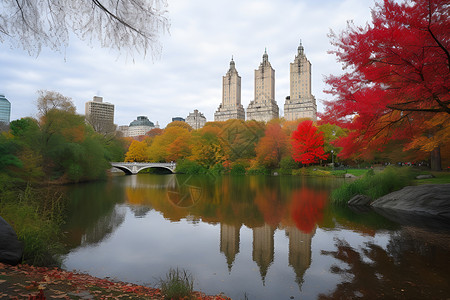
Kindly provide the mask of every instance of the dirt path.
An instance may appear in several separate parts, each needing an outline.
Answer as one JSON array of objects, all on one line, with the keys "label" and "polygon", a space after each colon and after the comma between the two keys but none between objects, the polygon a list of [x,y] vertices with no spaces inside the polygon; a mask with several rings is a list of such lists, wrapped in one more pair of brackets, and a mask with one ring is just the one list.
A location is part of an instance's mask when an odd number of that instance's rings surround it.
[{"label": "dirt path", "polygon": [[[114,282],[107,280],[94,277],[84,274],[69,272],[56,268],[45,268],[26,265],[11,266],[0,263],[0,299],[109,299],[150,299],[155,300],[164,299],[159,289],[152,288],[121,282]],[[215,300],[232,300],[223,296],[208,296],[198,292],[194,292],[194,299]]]}]

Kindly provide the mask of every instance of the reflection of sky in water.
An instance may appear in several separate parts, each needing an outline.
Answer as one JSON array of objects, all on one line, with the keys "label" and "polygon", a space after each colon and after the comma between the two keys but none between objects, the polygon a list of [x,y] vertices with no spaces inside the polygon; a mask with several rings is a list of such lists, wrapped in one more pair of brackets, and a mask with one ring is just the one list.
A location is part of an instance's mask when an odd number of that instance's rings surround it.
[{"label": "reflection of sky in water", "polygon": [[[289,239],[284,230],[276,229],[274,235],[274,259],[269,267],[263,283],[258,265],[252,258],[253,242],[252,229],[242,226],[240,230],[240,240],[239,251],[229,273],[225,255],[220,252],[220,224],[214,225],[201,222],[194,224],[184,219],[178,222],[167,222],[159,212],[152,210],[144,216],[135,217],[134,212],[124,205],[117,205],[115,210],[122,212],[126,209],[125,221],[100,243],[75,249],[64,258],[64,267],[69,270],[74,269],[100,277],[110,277],[114,279],[155,286],[159,278],[164,276],[170,267],[178,267],[191,271],[195,278],[195,288],[206,293],[215,293],[223,292],[235,299],[243,298],[244,293],[251,299],[289,299],[290,295],[298,299],[299,289],[293,268],[289,264]],[[329,272],[331,264],[340,264],[336,259],[321,254],[322,250],[335,250],[333,238],[340,235],[340,231],[326,231],[317,229],[311,243],[312,263],[304,274],[302,289],[302,299],[316,298],[319,293],[325,293],[332,290],[340,280],[339,276]],[[380,237],[367,237],[347,231],[346,236],[347,240],[353,247],[358,248],[366,242],[376,240],[385,244],[387,239]]]},{"label": "reflection of sky in water", "polygon": [[[259,268],[252,258],[252,230],[243,226],[240,231],[240,243],[239,250],[230,273],[224,254],[220,252],[220,225],[212,225],[201,222],[197,224],[189,223],[185,220],[171,223],[165,220],[158,212],[152,211],[142,218],[135,218],[133,213],[129,209],[122,225],[102,242],[94,246],[87,246],[73,250],[64,260],[64,267],[70,270],[74,269],[100,277],[109,277],[119,280],[145,284],[155,285],[159,277],[163,277],[170,267],[184,268],[192,272],[196,280],[195,285],[196,289],[209,293],[218,293],[222,291],[236,298],[243,297],[245,291],[251,299],[274,299],[281,294],[288,296],[298,294],[298,285],[293,281],[293,268],[286,268],[288,259],[288,239],[283,230],[276,230],[274,235],[275,253],[274,261],[270,266],[265,279],[265,288],[262,281]],[[116,209],[123,209],[119,205]]]},{"label": "reflection of sky in water", "polygon": [[[323,208],[325,197],[321,189],[317,190],[301,185],[292,177],[287,178],[287,184],[275,184],[278,178],[266,177],[260,182],[251,177],[234,181],[227,177],[211,186],[202,186],[208,198],[190,208],[178,207],[168,200],[165,188],[173,177],[131,176],[117,179],[105,187],[87,185],[75,193],[72,224],[67,231],[78,233],[73,235],[74,249],[64,258],[63,265],[68,270],[78,270],[96,276],[155,286],[171,267],[186,269],[195,277],[195,289],[210,294],[224,293],[234,299],[286,299],[316,299],[319,295],[339,298],[343,295],[360,296],[363,290],[372,290],[372,285],[376,285],[379,295],[395,289],[397,285],[413,284],[411,295],[415,295],[415,288],[421,291],[422,273],[436,274],[445,280],[438,286],[446,292],[445,279],[449,279],[448,269],[439,261],[449,256],[448,248],[436,248],[422,239],[429,234],[413,229],[406,230],[374,213],[361,214],[340,208]],[[339,256],[339,252],[354,254],[351,258]],[[410,272],[409,265],[417,265],[417,271]],[[434,288],[427,287],[426,293],[432,292]],[[359,274],[364,269],[368,274]],[[97,199],[92,204],[89,199]]]}]

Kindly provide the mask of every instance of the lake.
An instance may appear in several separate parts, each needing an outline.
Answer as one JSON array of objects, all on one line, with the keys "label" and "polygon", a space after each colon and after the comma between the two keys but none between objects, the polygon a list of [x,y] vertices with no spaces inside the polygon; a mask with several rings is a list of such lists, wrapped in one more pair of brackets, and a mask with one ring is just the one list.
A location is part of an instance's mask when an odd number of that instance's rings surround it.
[{"label": "lake", "polygon": [[194,276],[194,288],[207,294],[224,294],[234,299],[346,299],[355,298],[446,299],[450,293],[450,225],[444,221],[385,213],[380,214],[368,209],[337,208],[328,204],[329,192],[343,183],[345,179],[284,176],[207,176],[137,174],[129,176],[113,176],[109,180],[68,186],[67,222],[65,226],[68,252],[63,258],[63,268],[87,273],[95,276],[155,287],[171,268],[185,269]]}]

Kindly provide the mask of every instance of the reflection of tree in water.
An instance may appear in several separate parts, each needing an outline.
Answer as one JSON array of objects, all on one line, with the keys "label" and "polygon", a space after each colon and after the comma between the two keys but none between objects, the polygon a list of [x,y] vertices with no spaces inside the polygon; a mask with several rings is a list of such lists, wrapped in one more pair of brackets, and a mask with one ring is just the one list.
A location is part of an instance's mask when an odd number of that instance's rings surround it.
[{"label": "reflection of tree in water", "polygon": [[315,191],[305,187],[300,189],[293,191],[291,198],[292,198],[290,208],[291,215],[298,229],[305,233],[309,233],[313,231],[317,223],[320,222],[323,216],[323,212],[326,202],[328,196],[325,192]]},{"label": "reflection of tree in water", "polygon": [[126,207],[122,206],[116,206],[114,210],[109,214],[103,216],[99,218],[95,224],[87,229],[83,235],[81,239],[81,245],[84,246],[90,244],[96,244],[100,242],[109,236],[116,229],[122,224],[125,218],[126,211]]},{"label": "reflection of tree in water", "polygon": [[336,243],[337,251],[322,251],[322,254],[329,255],[347,264],[347,268],[334,265],[331,269],[331,273],[343,275],[343,280],[330,295],[320,295],[319,299],[346,299],[355,298],[374,299],[385,298],[418,299],[447,299],[450,294],[449,279],[450,261],[448,257],[448,249],[439,244],[433,243],[430,239],[420,240],[411,237],[410,228],[393,234],[386,251],[381,247],[372,243],[368,243],[359,251],[351,247],[347,242],[339,239]]}]

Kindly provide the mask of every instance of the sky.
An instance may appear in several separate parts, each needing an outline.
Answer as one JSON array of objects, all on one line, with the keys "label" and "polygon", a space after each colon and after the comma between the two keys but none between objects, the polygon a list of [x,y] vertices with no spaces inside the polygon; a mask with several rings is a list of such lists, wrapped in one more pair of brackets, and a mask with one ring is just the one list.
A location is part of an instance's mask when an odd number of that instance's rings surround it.
[{"label": "sky", "polygon": [[114,122],[118,125],[127,125],[141,115],[146,116],[162,128],[171,122],[172,117],[185,117],[196,109],[203,113],[208,121],[212,121],[222,98],[222,78],[228,70],[232,56],[241,79],[242,92],[241,97],[245,110],[254,96],[254,70],[258,68],[265,50],[275,73],[275,97],[283,117],[285,97],[289,95],[289,65],[294,59],[301,40],[306,55],[312,65],[312,93],[316,98],[319,112],[323,112],[323,101],[333,99],[322,91],[327,88],[324,82],[324,76],[342,74],[342,66],[329,51],[334,49],[327,35],[332,30],[337,33],[345,29],[349,20],[362,27],[370,21],[374,0],[172,0],[168,0],[167,15],[170,22],[169,32],[161,35],[159,41],[162,48],[159,55],[135,56],[133,60],[125,54],[106,48],[90,46],[85,42],[72,37],[67,48],[59,52],[43,49],[38,56],[30,56],[27,51],[0,43],[0,94],[4,94],[11,103],[11,121],[29,116],[36,117],[37,90],[53,90],[71,98],[80,114],[85,114],[85,103],[92,100],[94,96],[102,96],[104,101],[115,105]]}]

